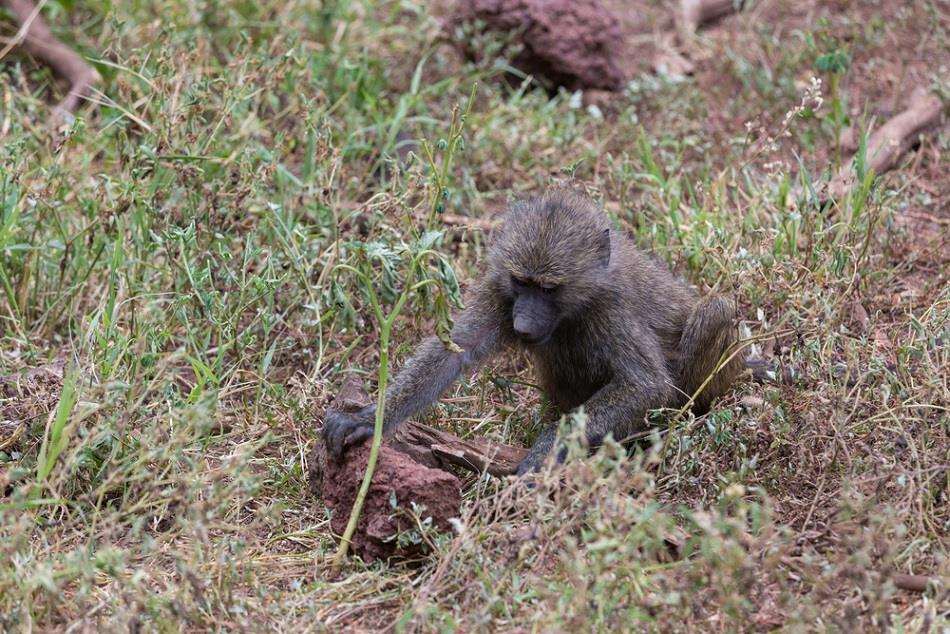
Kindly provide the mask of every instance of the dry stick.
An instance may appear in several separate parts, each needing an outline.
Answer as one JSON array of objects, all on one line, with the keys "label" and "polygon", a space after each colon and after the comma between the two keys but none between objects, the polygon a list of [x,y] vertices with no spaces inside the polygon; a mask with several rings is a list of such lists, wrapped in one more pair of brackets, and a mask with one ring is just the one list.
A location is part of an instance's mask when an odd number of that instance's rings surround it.
[{"label": "dry stick", "polygon": [[485,232],[489,232],[498,226],[500,221],[489,218],[476,218],[454,214],[444,213],[440,219],[445,224],[454,225],[472,228],[481,230]]},{"label": "dry stick", "polygon": [[901,574],[894,574],[891,579],[895,586],[900,589],[909,591],[922,593],[927,591],[928,586],[932,582],[936,583],[938,579],[923,575]]},{"label": "dry stick", "polygon": [[677,26],[681,36],[692,34],[702,25],[735,12],[742,6],[742,0],[728,0],[681,0],[676,17]]},{"label": "dry stick", "polygon": [[923,212],[904,211],[901,215],[917,220],[924,221],[942,226],[950,226],[950,218],[942,218]]},{"label": "dry stick", "polygon": [[[916,144],[920,134],[939,122],[943,108],[941,99],[919,86],[911,95],[907,108],[902,112],[889,120],[872,134],[867,141],[867,152],[868,168],[873,169],[875,176],[879,176],[894,166],[900,156]],[[838,200],[845,196],[854,184],[855,175],[850,166],[846,165],[840,169],[828,186],[828,197],[834,200]]]},{"label": "dry stick", "polygon": [[57,107],[59,112],[71,115],[78,110],[82,102],[92,94],[93,86],[101,80],[97,71],[88,64],[76,53],[53,36],[39,13],[46,0],[41,0],[40,5],[35,5],[29,0],[0,0],[13,14],[21,28],[11,42],[0,53],[0,58],[4,57],[12,48],[19,45],[30,55],[50,67],[70,83],[70,91]]},{"label": "dry stick", "polygon": [[676,36],[672,31],[660,35],[657,44],[657,52],[652,63],[653,70],[658,73],[674,77],[691,75],[695,70],[695,65],[679,49]]},{"label": "dry stick", "polygon": [[444,468],[450,464],[478,473],[486,473],[498,477],[515,474],[518,465],[527,454],[527,449],[493,442],[483,438],[464,440],[454,435],[414,421],[409,421],[399,429],[387,443],[393,448],[405,453],[418,463],[435,468]]},{"label": "dry stick", "polygon": [[653,62],[653,67],[655,71],[671,75],[691,75],[695,68],[693,63],[680,48],[685,47],[700,26],[735,12],[743,6],[743,0],[681,0],[674,14],[675,29],[660,36],[658,44],[658,52]]}]

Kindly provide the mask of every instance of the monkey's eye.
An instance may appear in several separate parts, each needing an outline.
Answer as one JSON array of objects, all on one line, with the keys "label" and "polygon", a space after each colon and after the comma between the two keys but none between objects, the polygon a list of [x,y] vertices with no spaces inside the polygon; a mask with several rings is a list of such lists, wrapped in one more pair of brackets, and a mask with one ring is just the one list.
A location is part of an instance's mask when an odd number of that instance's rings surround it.
[{"label": "monkey's eye", "polygon": [[511,279],[512,285],[516,287],[522,288],[527,286],[527,282],[513,275],[512,274]]},{"label": "monkey's eye", "polygon": [[559,288],[555,285],[549,284],[540,284],[540,288],[543,294],[552,294]]}]

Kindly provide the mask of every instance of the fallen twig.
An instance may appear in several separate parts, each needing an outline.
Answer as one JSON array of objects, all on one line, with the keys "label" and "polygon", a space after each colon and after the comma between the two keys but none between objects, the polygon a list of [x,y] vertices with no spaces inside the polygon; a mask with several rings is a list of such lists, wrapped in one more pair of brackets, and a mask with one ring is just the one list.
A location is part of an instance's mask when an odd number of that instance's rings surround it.
[{"label": "fallen twig", "polygon": [[742,6],[744,0],[681,0],[676,17],[677,28],[682,36],[692,34],[702,25],[738,11]]},{"label": "fallen twig", "polygon": [[57,112],[71,116],[92,93],[93,88],[101,79],[97,71],[72,50],[53,36],[40,14],[41,9],[46,0],[35,6],[31,0],[0,0],[13,14],[21,28],[10,44],[0,52],[0,59],[14,47],[19,45],[25,52],[53,69],[53,71],[68,81],[70,88],[68,94],[57,106]]},{"label": "fallen twig", "polygon": [[657,46],[657,51],[652,65],[655,72],[672,77],[690,76],[695,70],[695,64],[685,56],[679,49],[677,39],[674,33],[668,32],[660,36]]},{"label": "fallen twig", "polygon": [[746,0],[681,0],[674,14],[675,31],[662,34],[657,45],[658,50],[652,65],[655,72],[671,76],[691,75],[696,67],[685,50],[693,36],[700,27],[741,9]]},{"label": "fallen twig", "polygon": [[928,576],[923,575],[903,574],[896,574],[891,577],[892,581],[897,588],[908,591],[922,593],[926,591],[930,583],[936,580]]},{"label": "fallen twig", "polygon": [[495,228],[500,222],[489,218],[477,218],[447,213],[440,216],[441,221],[446,224],[466,226],[488,232]]},{"label": "fallen twig", "polygon": [[[939,122],[943,108],[941,99],[919,86],[911,95],[907,108],[899,114],[889,120],[871,134],[867,142],[866,155],[869,169],[873,169],[875,175],[879,176],[893,167],[901,155],[917,144],[921,133]],[[849,192],[855,181],[855,173],[849,164],[842,167],[829,184],[827,192],[830,199],[838,200]]]},{"label": "fallen twig", "polygon": [[942,226],[950,226],[950,218],[941,218],[924,212],[904,211],[902,214],[903,216],[917,220],[924,221]]},{"label": "fallen twig", "polygon": [[452,434],[410,420],[387,442],[390,446],[407,454],[421,464],[444,469],[450,464],[478,473],[486,472],[497,477],[514,474],[518,465],[527,453],[526,449],[493,442],[483,439],[464,440]]}]

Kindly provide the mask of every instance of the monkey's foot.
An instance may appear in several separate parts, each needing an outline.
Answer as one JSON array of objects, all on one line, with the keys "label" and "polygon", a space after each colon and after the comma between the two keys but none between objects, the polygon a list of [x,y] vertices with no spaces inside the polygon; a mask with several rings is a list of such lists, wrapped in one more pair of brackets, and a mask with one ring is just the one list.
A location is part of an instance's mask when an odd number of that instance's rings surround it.
[{"label": "monkey's foot", "polygon": [[524,459],[518,466],[516,470],[516,476],[521,477],[538,472],[544,462],[538,462],[534,460],[529,456]]}]

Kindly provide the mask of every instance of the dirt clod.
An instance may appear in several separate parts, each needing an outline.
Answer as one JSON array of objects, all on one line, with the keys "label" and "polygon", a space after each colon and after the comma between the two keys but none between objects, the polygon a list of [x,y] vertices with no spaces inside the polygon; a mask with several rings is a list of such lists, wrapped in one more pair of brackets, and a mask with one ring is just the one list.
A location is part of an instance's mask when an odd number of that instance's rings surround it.
[{"label": "dirt clod", "polygon": [[[618,19],[597,0],[475,0],[471,2],[458,2],[450,27],[468,24],[481,24],[486,31],[517,35],[524,48],[512,61],[516,68],[554,86],[562,86],[571,90],[584,89],[617,90],[622,87],[624,76],[619,63],[623,48],[623,36]],[[478,57],[478,52],[463,44],[467,56]]]},{"label": "dirt clod", "polygon": [[58,358],[53,363],[8,376],[0,376],[0,450],[5,450],[16,445],[29,426],[42,417],[46,416],[55,408],[61,394],[66,362],[65,358]]},{"label": "dirt clod", "polygon": [[[432,525],[441,530],[450,530],[449,518],[458,517],[461,500],[461,483],[455,476],[445,471],[420,465],[399,451],[383,446],[380,450],[377,466],[352,543],[353,550],[367,562],[395,557],[404,558],[419,554],[425,550],[424,540],[395,540],[397,534],[416,528],[411,514],[417,511],[420,519],[431,518]],[[363,445],[350,449],[341,462],[326,460],[323,474],[322,491],[323,502],[332,510],[332,530],[337,537],[343,533],[364,474],[370,451],[370,440]]]},{"label": "dirt clod", "polygon": [[[425,550],[424,540],[395,540],[399,533],[416,528],[412,513],[417,513],[423,522],[429,517],[433,526],[441,530],[450,529],[449,519],[458,516],[461,503],[461,481],[450,472],[420,464],[402,452],[384,445],[381,449],[372,482],[352,542],[353,550],[369,563],[378,558],[405,558],[420,554]],[[328,457],[322,443],[316,445],[310,457],[310,486],[312,494],[320,498],[332,512],[331,526],[334,535],[340,536],[344,531],[368,462],[371,441],[366,441],[362,446],[349,448],[340,462]],[[336,397],[327,409],[353,413],[371,402],[358,378],[351,376],[344,380]]]}]

